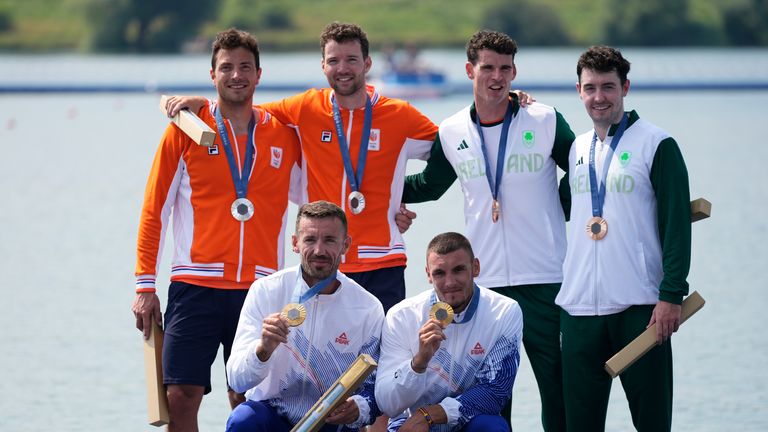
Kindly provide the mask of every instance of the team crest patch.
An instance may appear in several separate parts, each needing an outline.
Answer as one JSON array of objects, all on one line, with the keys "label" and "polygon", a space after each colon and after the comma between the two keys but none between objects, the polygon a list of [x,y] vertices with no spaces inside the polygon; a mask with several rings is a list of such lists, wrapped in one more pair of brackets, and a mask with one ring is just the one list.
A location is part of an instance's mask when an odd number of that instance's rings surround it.
[{"label": "team crest patch", "polygon": [[480,355],[485,353],[485,350],[479,342],[477,342],[474,347],[470,352],[473,355]]},{"label": "team crest patch", "polygon": [[632,153],[628,151],[622,151],[619,156],[619,161],[621,168],[626,167],[629,163],[631,159],[631,155]]},{"label": "team crest patch", "polygon": [[530,130],[527,130],[522,132],[522,137],[524,146],[527,148],[532,148],[535,144],[535,135],[534,131]]},{"label": "team crest patch", "polygon": [[336,343],[344,345],[349,345],[349,340],[346,334],[346,332],[342,332],[335,340]]},{"label": "team crest patch", "polygon": [[218,145],[215,144],[207,148],[207,150],[209,155],[218,155],[219,153]]},{"label": "team crest patch", "polygon": [[270,165],[275,168],[280,168],[282,160],[283,154],[283,149],[278,147],[271,147],[271,160]]},{"label": "team crest patch", "polygon": [[332,132],[327,130],[323,130],[321,134],[321,142],[331,142],[332,138]]},{"label": "team crest patch", "polygon": [[380,150],[380,129],[371,129],[370,133],[368,146],[368,150],[372,151],[376,151]]}]

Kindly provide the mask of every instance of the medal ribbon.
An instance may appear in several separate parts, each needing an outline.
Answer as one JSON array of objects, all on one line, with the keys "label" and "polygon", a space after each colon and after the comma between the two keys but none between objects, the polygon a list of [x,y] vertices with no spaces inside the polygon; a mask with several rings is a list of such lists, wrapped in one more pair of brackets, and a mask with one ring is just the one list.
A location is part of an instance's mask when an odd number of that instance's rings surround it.
[{"label": "medal ribbon", "polygon": [[370,97],[366,93],[366,102],[363,128],[357,166],[357,174],[353,169],[351,161],[350,151],[343,128],[339,107],[334,96],[331,98],[333,109],[333,117],[340,149],[345,169],[352,191],[356,192],[360,190],[364,173],[372,122],[372,105]]},{"label": "medal ribbon", "polygon": [[593,217],[602,217],[602,212],[606,191],[606,184],[609,167],[615,150],[626,128],[628,121],[628,116],[624,113],[611,142],[610,147],[604,160],[602,178],[598,189],[595,159],[597,134],[594,132],[590,147],[589,164],[589,178],[591,194],[592,210]]},{"label": "medal ribbon", "polygon": [[501,180],[503,174],[504,160],[506,149],[508,134],[512,118],[512,102],[508,103],[503,123],[501,135],[499,141],[496,170],[495,183],[491,177],[489,158],[488,151],[485,143],[479,116],[476,111],[475,123],[480,139],[482,152],[484,157],[486,177],[494,200],[497,201],[500,188]]},{"label": "medal ribbon", "polygon": [[255,129],[255,119],[252,114],[248,129],[248,139],[246,147],[246,153],[240,173],[237,172],[237,164],[235,158],[234,152],[230,143],[225,122],[222,117],[219,107],[217,106],[215,110],[215,116],[218,132],[222,142],[228,162],[237,197],[240,198],[245,198],[247,194],[248,184],[254,157],[254,142],[253,137]]},{"label": "medal ribbon", "polygon": [[303,271],[300,266],[299,269],[296,285],[292,297],[292,302],[302,304],[316,295],[325,288],[333,281],[336,280],[337,272],[333,272],[329,277],[318,282],[307,290],[302,296],[301,291],[303,278],[302,277]]},{"label": "medal ribbon", "polygon": [[[456,313],[454,316],[453,323],[460,324],[465,323],[471,320],[475,313],[478,306],[479,300],[480,295],[479,288],[476,284],[473,284],[472,298],[469,304],[463,313],[465,317],[460,321],[456,321]],[[436,292],[433,290],[431,294],[430,301],[430,305],[433,305],[439,301],[436,296]]]}]

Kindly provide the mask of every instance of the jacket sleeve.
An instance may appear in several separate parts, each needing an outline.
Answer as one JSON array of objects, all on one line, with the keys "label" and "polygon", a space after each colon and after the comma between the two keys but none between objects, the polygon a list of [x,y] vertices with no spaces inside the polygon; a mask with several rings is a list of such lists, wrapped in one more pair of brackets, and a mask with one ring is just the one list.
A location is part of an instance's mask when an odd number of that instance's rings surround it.
[{"label": "jacket sleeve", "polygon": [[564,176],[561,179],[558,190],[562,208],[565,216],[566,221],[570,221],[571,197],[570,187],[568,181],[569,155],[572,144],[575,139],[575,135],[562,115],[556,111],[556,127],[555,140],[552,153],[552,157],[559,168],[565,172]]},{"label": "jacket sleeve", "polygon": [[443,151],[439,135],[438,133],[433,143],[427,165],[421,173],[406,176],[402,200],[405,203],[416,203],[438,199],[447,191],[456,179],[457,175],[447,159]]},{"label": "jacket sleeve", "polygon": [[650,173],[650,179],[656,195],[658,228],[662,251],[663,278],[659,288],[659,300],[681,305],[683,297],[688,294],[689,286],[686,279],[690,268],[691,244],[691,219],[689,183],[687,169],[678,145],[674,139],[668,138],[660,143],[656,151]]},{"label": "jacket sleeve", "polygon": [[182,176],[186,175],[184,170],[182,157],[191,140],[174,124],[169,124],[165,131],[155,155],[146,186],[137,237],[136,292],[155,292],[155,285],[156,275],[168,223]]},{"label": "jacket sleeve", "polygon": [[377,403],[384,414],[391,418],[395,417],[409,407],[415,404],[427,389],[426,385],[428,373],[417,373],[412,370],[410,363],[414,354],[406,341],[418,336],[418,328],[408,325],[402,315],[390,311],[387,316],[382,331],[381,358],[377,372],[375,391]]},{"label": "jacket sleeve", "polygon": [[440,404],[446,412],[449,426],[462,428],[477,415],[484,414],[497,414],[511,397],[514,382],[519,365],[523,323],[519,305],[515,304],[505,315],[509,317],[500,336],[496,341],[485,358],[482,365],[475,375],[476,383],[455,398],[445,398]]},{"label": "jacket sleeve", "polygon": [[263,280],[259,279],[254,282],[247,295],[240,316],[230,356],[226,364],[226,368],[229,386],[238,393],[243,393],[259,384],[268,375],[270,364],[275,358],[275,352],[267,362],[260,361],[256,354],[256,348],[260,341],[264,316],[263,307],[268,307],[269,303],[264,293]]}]

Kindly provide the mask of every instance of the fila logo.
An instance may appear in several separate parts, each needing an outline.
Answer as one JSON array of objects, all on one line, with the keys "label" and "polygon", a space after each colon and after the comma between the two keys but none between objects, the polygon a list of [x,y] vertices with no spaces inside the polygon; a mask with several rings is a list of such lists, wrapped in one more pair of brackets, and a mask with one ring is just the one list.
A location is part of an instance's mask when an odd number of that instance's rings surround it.
[{"label": "fila logo", "polygon": [[381,134],[380,129],[371,129],[369,137],[368,150],[373,151],[380,151],[380,136]]},{"label": "fila logo", "polygon": [[458,147],[457,146],[457,150],[461,150],[468,149],[469,147],[465,140],[462,140]]},{"label": "fila logo", "polygon": [[282,160],[283,153],[283,149],[281,148],[272,146],[271,149],[271,160],[270,165],[275,168],[280,168]]},{"label": "fila logo", "polygon": [[581,156],[577,161],[575,165],[576,166],[582,165],[583,163],[583,156]]},{"label": "fila logo", "polygon": [[473,355],[480,355],[485,353],[485,350],[479,342],[477,342],[474,347],[470,352]]},{"label": "fila logo", "polygon": [[331,142],[332,138],[332,132],[327,130],[323,130],[321,134],[321,142]]},{"label": "fila logo", "polygon": [[215,144],[207,148],[209,156],[210,155],[218,155],[219,153],[218,145]]},{"label": "fila logo", "polygon": [[344,345],[349,345],[349,340],[346,334],[346,332],[342,332],[335,340],[336,343]]}]

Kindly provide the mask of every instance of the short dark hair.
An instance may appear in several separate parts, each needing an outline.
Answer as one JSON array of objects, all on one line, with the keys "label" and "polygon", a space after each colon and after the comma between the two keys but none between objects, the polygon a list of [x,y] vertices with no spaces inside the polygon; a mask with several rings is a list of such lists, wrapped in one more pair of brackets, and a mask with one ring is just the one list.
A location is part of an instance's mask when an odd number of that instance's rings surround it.
[{"label": "short dark hair", "polygon": [[345,237],[348,230],[347,218],[343,210],[336,204],[326,201],[321,200],[303,204],[299,209],[297,215],[295,228],[297,235],[299,230],[299,226],[301,219],[306,218],[320,219],[332,217],[338,218],[341,221]]},{"label": "short dark hair", "polygon": [[212,54],[211,63],[212,69],[216,70],[216,57],[219,51],[223,49],[228,50],[232,50],[241,47],[248,49],[253,53],[256,69],[260,68],[259,50],[256,38],[249,33],[235,28],[232,28],[218,33],[212,45]]},{"label": "short dark hair", "polygon": [[500,54],[512,55],[513,61],[517,50],[517,45],[514,39],[513,39],[506,34],[501,32],[488,30],[482,30],[475,33],[469,40],[466,46],[467,59],[471,64],[475,65],[479,57],[479,51],[486,49],[491,50]]},{"label": "short dark hair", "polygon": [[580,84],[581,78],[582,70],[587,69],[602,73],[607,73],[616,71],[622,86],[626,83],[628,74],[630,70],[630,62],[626,60],[618,49],[606,46],[591,46],[588,50],[581,54],[577,63],[577,74]]},{"label": "short dark hair", "polygon": [[320,36],[320,45],[322,54],[324,59],[325,54],[324,50],[327,43],[332,40],[338,43],[343,43],[353,41],[359,41],[364,59],[368,58],[369,54],[369,42],[366,33],[356,24],[333,22],[325,27]]},{"label": "short dark hair", "polygon": [[462,234],[455,232],[446,232],[437,235],[429,242],[427,249],[427,256],[433,252],[439,255],[444,255],[463,249],[469,254],[471,260],[474,260],[474,254],[469,240]]}]

